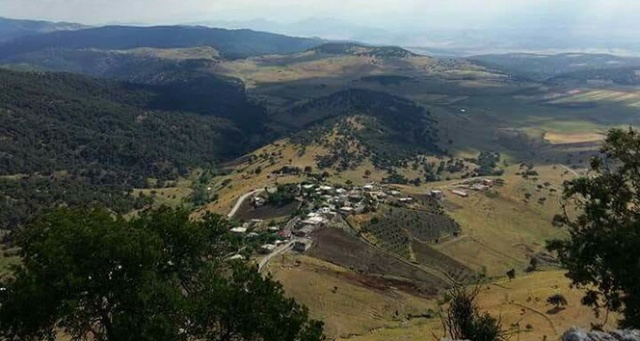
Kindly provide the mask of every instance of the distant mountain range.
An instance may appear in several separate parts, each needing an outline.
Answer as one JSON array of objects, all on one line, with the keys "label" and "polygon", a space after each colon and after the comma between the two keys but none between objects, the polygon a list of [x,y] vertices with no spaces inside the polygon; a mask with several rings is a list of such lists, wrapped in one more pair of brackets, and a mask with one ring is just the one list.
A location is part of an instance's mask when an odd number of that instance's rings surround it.
[{"label": "distant mountain range", "polygon": [[257,19],[245,21],[227,21],[223,20],[201,21],[189,23],[191,25],[198,25],[212,27],[217,27],[231,29],[250,29],[277,33],[295,36],[310,37],[319,37],[332,40],[353,41],[365,41],[372,44],[389,44],[390,41],[401,38],[400,34],[394,33],[384,29],[352,24],[344,21],[333,18],[308,18],[289,24],[284,24],[264,19]]},{"label": "distant mountain range", "polygon": [[259,18],[252,20],[237,21],[215,20],[194,22],[189,24],[235,29],[244,28],[279,33],[288,35],[308,37],[321,37],[326,39],[364,42],[372,44],[402,46],[418,53],[450,57],[463,57],[480,54],[522,52],[520,51],[553,53],[574,52],[607,53],[617,54],[623,53],[640,55],[640,46],[632,34],[614,34],[586,27],[576,30],[571,23],[566,23],[562,20],[552,20],[552,24],[548,23],[547,13],[526,14],[517,18],[511,18],[482,25],[466,24],[462,22],[458,25],[440,25],[429,22],[409,22],[401,26],[386,26],[382,28],[369,25],[357,25],[336,18],[316,17],[308,18],[285,24]]},{"label": "distant mountain range", "polygon": [[33,21],[35,20],[19,20],[0,17],[0,43],[24,36],[37,34],[48,33],[58,31],[68,31],[88,28],[88,26],[80,24],[63,22]]}]

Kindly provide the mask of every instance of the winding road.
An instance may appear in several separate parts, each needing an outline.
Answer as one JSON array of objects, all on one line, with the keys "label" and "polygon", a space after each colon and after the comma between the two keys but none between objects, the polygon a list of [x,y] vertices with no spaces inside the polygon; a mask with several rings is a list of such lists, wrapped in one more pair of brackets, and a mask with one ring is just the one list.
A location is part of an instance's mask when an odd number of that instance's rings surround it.
[{"label": "winding road", "polygon": [[228,219],[232,219],[235,215],[246,199],[256,194],[258,194],[264,192],[264,189],[257,189],[250,192],[246,193],[240,197],[238,199],[236,203],[232,209],[227,216]]}]

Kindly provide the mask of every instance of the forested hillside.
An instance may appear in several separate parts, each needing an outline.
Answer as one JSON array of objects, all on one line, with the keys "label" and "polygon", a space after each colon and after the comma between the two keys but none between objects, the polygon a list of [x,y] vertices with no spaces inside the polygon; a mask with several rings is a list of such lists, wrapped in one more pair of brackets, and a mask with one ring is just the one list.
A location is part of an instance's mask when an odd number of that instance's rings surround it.
[{"label": "forested hillside", "polygon": [[355,162],[356,155],[351,155],[348,151],[352,146],[357,145],[362,149],[356,154],[360,158],[370,156],[377,166],[386,168],[400,163],[418,154],[430,154],[443,152],[438,145],[437,127],[429,112],[412,101],[385,93],[363,89],[350,89],[316,99],[295,107],[277,117],[278,121],[292,131],[297,131],[301,128],[310,129],[294,136],[293,141],[302,145],[313,143],[327,144],[327,138],[336,126],[339,134],[347,139],[343,145],[334,143],[332,147],[334,158],[330,163],[341,162],[341,159],[350,159]]},{"label": "forested hillside", "polygon": [[300,52],[321,44],[322,40],[303,38],[298,38],[275,34],[248,30],[230,30],[201,27],[175,26],[142,27],[116,26],[107,26],[74,31],[62,31],[45,34],[22,37],[6,43],[0,46],[0,59],[27,53],[52,49],[84,49],[91,48],[109,50],[133,49],[141,47],[160,48],[180,48],[202,46],[210,46],[216,48],[227,58],[241,58],[266,54],[287,53]]},{"label": "forested hillside", "polygon": [[[179,93],[167,88],[100,80],[69,74],[0,72],[0,189],[2,193],[0,221],[16,225],[34,211],[53,205],[71,202],[82,204],[102,203],[117,210],[126,212],[135,206],[135,199],[126,194],[134,187],[145,187],[147,178],[170,180],[185,175],[194,167],[212,165],[221,159],[236,156],[252,147],[249,142],[250,135],[236,126],[232,121],[211,115],[198,115],[198,95],[190,98],[188,87]],[[182,97],[182,101],[174,101],[169,94]],[[204,109],[207,103],[200,103]],[[245,112],[251,117],[252,111]]]}]

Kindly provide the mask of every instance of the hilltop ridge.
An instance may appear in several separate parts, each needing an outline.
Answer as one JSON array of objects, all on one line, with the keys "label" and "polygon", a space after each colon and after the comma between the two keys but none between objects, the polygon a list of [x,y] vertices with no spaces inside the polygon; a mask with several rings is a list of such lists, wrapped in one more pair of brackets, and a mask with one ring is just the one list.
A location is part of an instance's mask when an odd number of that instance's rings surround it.
[{"label": "hilltop ridge", "polygon": [[313,52],[326,54],[341,55],[363,56],[379,58],[401,58],[414,57],[418,55],[400,47],[392,46],[371,46],[355,43],[343,43],[338,42],[334,43],[326,43],[308,50]]}]

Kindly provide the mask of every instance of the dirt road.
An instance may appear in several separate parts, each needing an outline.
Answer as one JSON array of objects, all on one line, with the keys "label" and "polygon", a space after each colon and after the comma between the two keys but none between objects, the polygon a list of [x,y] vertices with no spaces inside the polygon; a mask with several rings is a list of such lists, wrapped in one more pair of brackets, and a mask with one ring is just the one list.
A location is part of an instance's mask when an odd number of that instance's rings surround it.
[{"label": "dirt road", "polygon": [[236,203],[230,212],[227,216],[228,219],[232,219],[235,215],[246,199],[254,195],[264,192],[264,189],[257,189],[243,195],[239,197]]}]

